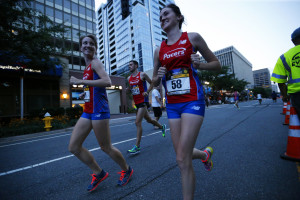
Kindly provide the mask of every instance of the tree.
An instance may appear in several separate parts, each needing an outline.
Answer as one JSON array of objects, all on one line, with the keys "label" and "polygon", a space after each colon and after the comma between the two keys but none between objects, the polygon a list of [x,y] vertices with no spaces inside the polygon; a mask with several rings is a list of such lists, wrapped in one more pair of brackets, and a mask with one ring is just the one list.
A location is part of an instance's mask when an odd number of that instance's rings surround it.
[{"label": "tree", "polygon": [[0,2],[0,14],[1,18],[0,23],[0,60],[2,65],[7,65],[27,67],[31,69],[46,70],[55,66],[55,65],[60,63],[59,59],[54,59],[52,58],[63,54],[65,50],[63,46],[64,33],[67,31],[63,24],[56,24],[46,16],[35,10],[30,7],[32,0],[8,0]]},{"label": "tree", "polygon": [[260,87],[255,87],[252,91],[255,97],[256,96],[258,95],[256,94],[261,94],[263,98],[267,98],[271,96],[272,90],[273,89]]},{"label": "tree", "polygon": [[209,85],[214,91],[219,90],[236,91],[240,92],[243,91],[246,85],[250,83],[244,80],[245,79],[240,80],[236,78],[234,78],[234,74],[230,73],[229,72],[229,67],[227,66],[223,66],[220,72],[206,71],[202,71],[198,73],[200,80],[209,82]]},{"label": "tree", "polygon": [[228,71],[229,67],[225,66],[223,66],[220,72],[208,71],[199,71],[198,74],[200,80],[204,81],[209,82],[209,86],[215,91],[216,90],[227,89],[231,87],[231,81],[229,81],[233,78],[233,74],[229,74]]},{"label": "tree", "polygon": [[240,80],[235,78],[235,79],[232,80],[233,86],[232,91],[237,91],[241,93],[245,88],[248,84],[251,84],[243,79]]}]

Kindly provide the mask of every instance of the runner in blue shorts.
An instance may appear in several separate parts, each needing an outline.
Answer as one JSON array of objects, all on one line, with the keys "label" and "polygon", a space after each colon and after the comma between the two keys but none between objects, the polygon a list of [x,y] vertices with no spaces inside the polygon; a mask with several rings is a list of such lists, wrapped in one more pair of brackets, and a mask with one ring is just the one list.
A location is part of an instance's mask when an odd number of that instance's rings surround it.
[{"label": "runner in blue shorts", "polygon": [[[202,85],[197,75],[197,70],[220,70],[221,66],[219,61],[209,48],[203,38],[197,33],[192,33],[182,32],[181,28],[184,18],[179,9],[175,4],[170,4],[161,9],[160,18],[161,28],[166,32],[167,37],[155,51],[154,56],[153,85],[156,86],[160,84],[161,80],[165,88],[166,94],[166,107],[172,140],[176,155],[176,160],[181,172],[181,179],[183,195],[183,199],[193,199],[195,187],[195,176],[192,161],[194,159],[201,159],[206,170],[210,171],[213,167],[211,159],[214,150],[210,147],[206,147],[204,151],[194,148],[204,117],[205,102]],[[200,52],[208,63],[201,63],[199,54],[195,52]]]},{"label": "runner in blue shorts", "polygon": [[76,124],[72,132],[69,144],[69,151],[92,170],[92,180],[87,189],[90,192],[96,189],[97,186],[108,177],[108,172],[104,171],[98,164],[92,154],[85,148],[81,146],[93,128],[97,140],[102,150],[116,162],[120,166],[121,170],[120,174],[121,174],[120,178],[117,183],[119,186],[123,186],[127,184],[133,174],[133,170],[126,162],[121,152],[111,144],[110,131],[109,124],[110,114],[107,96],[105,87],[109,87],[111,84],[110,76],[105,72],[103,64],[96,58],[97,40],[94,35],[88,35],[80,38],[80,49],[85,58],[86,68],[84,71],[83,79],[78,79],[72,76],[70,79],[70,85],[84,85],[84,92],[80,96],[85,102],[84,112]]}]

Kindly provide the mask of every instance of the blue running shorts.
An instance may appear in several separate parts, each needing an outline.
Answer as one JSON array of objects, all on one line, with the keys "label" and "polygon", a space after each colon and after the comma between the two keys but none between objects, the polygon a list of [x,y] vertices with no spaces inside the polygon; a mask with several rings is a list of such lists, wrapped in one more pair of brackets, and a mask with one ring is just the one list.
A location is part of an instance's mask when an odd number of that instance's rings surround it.
[{"label": "blue running shorts", "polygon": [[186,113],[188,113],[203,116],[204,118],[205,110],[205,102],[203,101],[192,101],[188,102],[171,104],[167,104],[166,107],[168,119],[172,119],[181,118],[181,114]]},{"label": "blue running shorts", "polygon": [[85,118],[91,120],[97,120],[110,119],[110,114],[109,112],[99,113],[88,113],[82,112],[84,113],[80,116],[83,118]]}]

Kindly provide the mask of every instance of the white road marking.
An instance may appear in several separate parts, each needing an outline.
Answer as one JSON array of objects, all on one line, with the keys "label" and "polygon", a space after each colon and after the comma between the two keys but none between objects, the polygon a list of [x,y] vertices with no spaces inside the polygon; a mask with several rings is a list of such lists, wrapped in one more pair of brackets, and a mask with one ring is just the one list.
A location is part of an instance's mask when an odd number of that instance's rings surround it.
[{"label": "white road marking", "polygon": [[[20,168],[12,170],[5,172],[0,173],[0,176],[3,176],[11,174],[22,171],[29,169],[30,169],[44,165],[49,164],[53,162],[54,162],[68,158],[75,156],[73,155],[67,155],[69,156],[65,156],[50,160],[36,164]],[[111,145],[115,145],[131,141],[136,139],[137,138],[133,138],[129,139],[114,143]],[[159,133],[161,133],[161,131],[158,131],[151,133],[147,135],[141,137],[146,137],[158,134]],[[100,149],[100,147],[99,147],[88,150],[91,151],[89,152],[95,151]],[[166,131],[169,130],[171,129],[166,129]]]}]

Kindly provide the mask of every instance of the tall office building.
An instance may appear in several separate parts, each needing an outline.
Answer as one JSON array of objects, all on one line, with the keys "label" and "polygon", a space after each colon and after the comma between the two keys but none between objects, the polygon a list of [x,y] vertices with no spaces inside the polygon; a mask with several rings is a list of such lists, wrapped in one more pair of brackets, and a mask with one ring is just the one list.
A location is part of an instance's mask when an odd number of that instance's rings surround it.
[{"label": "tall office building", "polygon": [[[221,64],[221,66],[228,66],[229,68],[229,72],[234,74],[235,78],[239,79],[243,79],[250,83],[245,87],[249,88],[253,88],[254,86],[253,74],[252,69],[252,65],[235,47],[231,46],[226,48],[213,52],[215,55],[219,60]],[[204,58],[202,56],[201,58],[201,62],[206,62]]]},{"label": "tall office building", "polygon": [[81,57],[81,53],[79,49],[79,35],[95,34],[96,32],[95,5],[94,0],[34,0],[32,7],[47,15],[49,18],[57,23],[63,23],[68,26],[73,27],[66,33],[65,37],[66,39],[62,41],[64,46],[68,46],[71,50],[68,55],[69,65],[69,69],[74,70],[84,70],[85,66],[84,60]]},{"label": "tall office building", "polygon": [[[64,39],[57,38],[55,42],[61,42],[62,45],[70,47],[71,51],[63,57],[64,63],[68,63],[68,67],[59,68],[58,72],[52,73],[40,73],[34,72],[29,69],[25,69],[24,86],[20,87],[20,76],[18,67],[12,66],[0,66],[0,100],[0,116],[16,116],[20,114],[20,110],[21,105],[24,105],[24,113],[25,115],[34,110],[45,108],[70,107],[72,97],[69,84],[69,74],[73,76],[72,72],[81,72],[86,66],[79,50],[79,35],[94,34],[96,30],[94,0],[36,0],[24,3],[23,6],[30,7],[37,10],[46,15],[53,21],[58,24],[63,23],[67,26],[73,27],[66,34]],[[19,95],[22,90],[23,95]],[[25,102],[21,103],[22,98]],[[35,23],[38,23],[37,18]]]},{"label": "tall office building", "polygon": [[153,69],[153,54],[155,49],[160,45],[162,40],[166,39],[166,35],[162,30],[160,26],[159,15],[160,17],[160,11],[165,5],[175,2],[172,0],[108,0],[106,4],[102,4],[96,11],[97,25],[97,34],[99,45],[98,56],[105,66],[107,72],[111,75],[121,75],[128,72],[128,62],[133,59],[139,61],[140,71],[147,71]]},{"label": "tall office building", "polygon": [[254,70],[253,72],[254,82],[254,86],[257,87],[270,88],[272,89],[270,78],[270,72],[268,68],[262,68],[264,69]]}]

